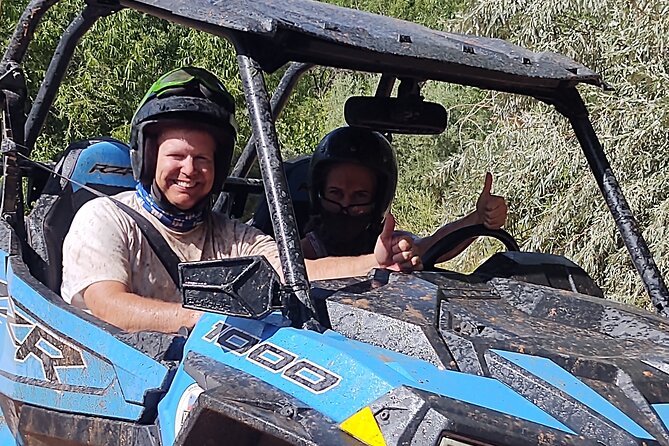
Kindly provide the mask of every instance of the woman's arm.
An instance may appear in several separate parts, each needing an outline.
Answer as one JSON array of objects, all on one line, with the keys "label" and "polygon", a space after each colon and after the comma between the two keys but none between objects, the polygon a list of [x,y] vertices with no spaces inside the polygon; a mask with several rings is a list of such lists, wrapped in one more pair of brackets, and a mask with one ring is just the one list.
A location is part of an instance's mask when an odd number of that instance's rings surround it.
[{"label": "woman's arm", "polygon": [[[482,224],[489,229],[499,229],[505,224],[508,213],[508,207],[504,198],[491,193],[493,177],[491,173],[487,172],[485,177],[483,190],[477,200],[476,205],[476,210],[462,218],[453,222],[444,225],[435,231],[432,235],[422,238],[417,238],[414,240],[420,255],[422,255],[439,240],[454,231],[463,227],[479,224]],[[459,254],[473,242],[476,238],[472,238],[463,242],[450,251],[441,256],[436,263],[447,261],[453,258]]]}]

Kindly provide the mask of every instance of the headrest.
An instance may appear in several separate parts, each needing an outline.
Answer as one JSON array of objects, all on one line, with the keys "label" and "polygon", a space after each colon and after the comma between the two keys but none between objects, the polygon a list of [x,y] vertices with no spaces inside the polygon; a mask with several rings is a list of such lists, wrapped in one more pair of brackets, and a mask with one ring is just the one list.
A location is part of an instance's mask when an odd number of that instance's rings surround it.
[{"label": "headrest", "polygon": [[62,174],[73,180],[72,187],[73,193],[81,188],[77,183],[87,185],[102,185],[126,188],[133,188],[136,183],[133,177],[128,146],[120,141],[110,140],[95,140],[80,150],[74,150],[67,152],[62,162]]}]

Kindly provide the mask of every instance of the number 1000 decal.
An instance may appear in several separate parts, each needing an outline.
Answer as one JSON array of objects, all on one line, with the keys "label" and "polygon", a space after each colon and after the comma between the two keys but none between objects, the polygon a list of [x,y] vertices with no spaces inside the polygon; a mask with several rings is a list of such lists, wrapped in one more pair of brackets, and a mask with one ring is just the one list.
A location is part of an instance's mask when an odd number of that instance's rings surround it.
[{"label": "number 1000 decal", "polygon": [[273,373],[281,373],[282,377],[305,389],[317,394],[327,392],[339,384],[341,377],[330,371],[304,358],[300,358],[294,353],[268,342],[260,342],[260,339],[240,329],[218,321],[203,338],[206,342],[215,342],[223,349],[239,356],[243,356],[247,360]]}]

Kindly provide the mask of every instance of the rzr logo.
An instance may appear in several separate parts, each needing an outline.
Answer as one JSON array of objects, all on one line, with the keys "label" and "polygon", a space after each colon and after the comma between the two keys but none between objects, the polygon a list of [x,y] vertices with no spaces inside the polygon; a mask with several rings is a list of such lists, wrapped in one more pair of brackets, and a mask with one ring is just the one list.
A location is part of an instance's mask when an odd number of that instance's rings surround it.
[{"label": "rzr logo", "polygon": [[225,350],[239,356],[246,356],[247,360],[273,373],[281,373],[282,377],[316,394],[327,392],[340,383],[341,377],[328,370],[289,351],[268,342],[260,342],[260,339],[244,331],[218,321],[203,338],[207,342],[215,342]]},{"label": "rzr logo", "polygon": [[128,175],[132,174],[132,170],[130,167],[118,166],[97,163],[90,169],[89,173],[99,172],[105,174],[109,174]]},{"label": "rzr logo", "polygon": [[[7,313],[7,321],[9,325],[9,335],[16,348],[15,359],[20,362],[24,362],[31,356],[41,363],[44,373],[45,379],[52,382],[61,382],[57,368],[82,367],[86,366],[80,350],[39,325],[29,321],[15,311],[11,303]],[[24,333],[28,329],[28,333],[21,339],[20,333]]]}]

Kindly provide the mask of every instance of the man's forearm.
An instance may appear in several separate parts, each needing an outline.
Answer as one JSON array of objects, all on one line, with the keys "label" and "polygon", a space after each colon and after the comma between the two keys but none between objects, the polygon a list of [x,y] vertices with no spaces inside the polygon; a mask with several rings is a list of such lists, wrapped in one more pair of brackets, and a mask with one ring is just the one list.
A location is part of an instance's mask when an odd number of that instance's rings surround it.
[{"label": "man's forearm", "polygon": [[[192,328],[197,320],[193,318],[193,313],[183,308],[180,303],[166,302],[143,297],[130,293],[117,296],[122,303],[116,308],[106,312],[110,315],[105,319],[127,331],[158,331],[168,333],[175,333],[182,327]],[[110,314],[117,313],[116,317]]]},{"label": "man's forearm", "polygon": [[128,292],[123,285],[117,282],[112,283],[100,282],[89,286],[84,292],[84,300],[87,306],[94,315],[126,331],[158,331],[168,333],[176,333],[180,327],[193,327],[199,317],[199,313],[183,308],[180,303],[166,302],[155,299],[144,297]]}]

